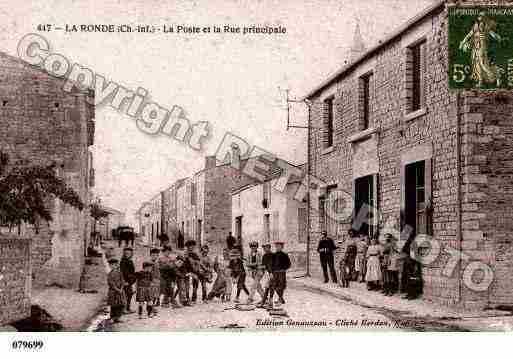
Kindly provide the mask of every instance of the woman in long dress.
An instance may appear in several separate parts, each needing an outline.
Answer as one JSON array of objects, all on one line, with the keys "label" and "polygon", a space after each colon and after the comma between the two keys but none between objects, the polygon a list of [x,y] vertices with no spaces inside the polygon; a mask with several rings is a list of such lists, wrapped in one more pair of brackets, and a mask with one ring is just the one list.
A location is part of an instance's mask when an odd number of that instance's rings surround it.
[{"label": "woman in long dress", "polygon": [[379,282],[382,280],[382,276],[380,258],[382,254],[382,247],[379,243],[377,237],[373,238],[370,246],[368,247],[366,256],[367,258],[367,270],[366,274],[365,279],[367,283],[367,288],[370,290],[377,290],[379,286]]}]

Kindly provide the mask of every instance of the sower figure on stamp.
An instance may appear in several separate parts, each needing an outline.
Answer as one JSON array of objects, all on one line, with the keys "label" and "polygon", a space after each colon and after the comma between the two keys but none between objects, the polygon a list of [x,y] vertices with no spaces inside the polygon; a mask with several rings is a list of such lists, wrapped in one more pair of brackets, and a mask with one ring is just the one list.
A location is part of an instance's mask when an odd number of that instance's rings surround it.
[{"label": "sower figure on stamp", "polygon": [[329,282],[328,271],[328,267],[333,282],[337,284],[337,277],[335,269],[334,258],[334,254],[333,254],[337,247],[332,239],[327,237],[327,232],[323,230],[321,240],[319,241],[317,251],[320,256],[320,262],[323,270],[324,278],[324,282],[327,283]]},{"label": "sower figure on stamp", "polygon": [[109,265],[111,269],[109,273],[107,278],[108,288],[108,294],[107,303],[110,307],[110,318],[116,323],[121,322],[120,318],[122,314],[126,304],[126,298],[124,288],[124,282],[122,274],[119,268],[119,261],[113,258],[108,261]]},{"label": "sower figure on stamp", "polygon": [[133,255],[133,249],[129,247],[123,248],[123,253],[122,258],[120,264],[120,270],[123,276],[124,283],[124,290],[126,298],[126,313],[135,313],[131,309],[131,303],[133,295],[133,286],[136,280],[135,275],[135,267],[132,259]]},{"label": "sower figure on stamp", "polygon": [[269,308],[273,308],[273,303],[274,291],[278,294],[280,304],[285,304],[284,294],[286,287],[286,272],[291,266],[291,262],[289,257],[287,253],[283,252],[284,242],[278,241],[275,244],[275,252],[273,256],[273,264],[271,284],[270,295],[269,304],[270,302]]},{"label": "sower figure on stamp", "polygon": [[262,299],[264,296],[264,291],[261,284],[261,281],[264,273],[262,263],[262,254],[258,250],[258,242],[252,242],[249,244],[250,250],[246,264],[247,269],[250,273],[252,280],[250,287],[249,294],[247,302],[251,304],[254,300],[255,293],[257,290]]}]

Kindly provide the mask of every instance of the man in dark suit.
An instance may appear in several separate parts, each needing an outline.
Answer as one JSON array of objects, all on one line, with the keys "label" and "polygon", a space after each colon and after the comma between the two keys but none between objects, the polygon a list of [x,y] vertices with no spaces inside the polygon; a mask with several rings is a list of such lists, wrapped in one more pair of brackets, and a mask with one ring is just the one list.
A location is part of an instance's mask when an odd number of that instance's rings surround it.
[{"label": "man in dark suit", "polygon": [[332,281],[337,284],[337,277],[335,269],[334,260],[334,252],[337,248],[333,240],[327,237],[327,232],[323,230],[321,240],[319,241],[317,251],[320,256],[320,262],[323,270],[324,278],[324,282],[327,283],[329,282],[328,271],[328,266],[330,272]]}]

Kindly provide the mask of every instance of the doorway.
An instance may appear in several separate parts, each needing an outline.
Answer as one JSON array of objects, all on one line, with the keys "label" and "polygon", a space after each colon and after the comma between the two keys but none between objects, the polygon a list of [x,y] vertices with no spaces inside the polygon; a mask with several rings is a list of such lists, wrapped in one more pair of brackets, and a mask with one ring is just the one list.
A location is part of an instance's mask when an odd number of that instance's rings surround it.
[{"label": "doorway", "polygon": [[[376,204],[376,191],[375,187],[377,179],[375,179],[375,175],[371,175],[362,177],[355,179],[354,185],[355,189],[355,196],[354,219],[357,219],[353,223],[358,228],[352,228],[361,234],[367,235],[370,239],[374,234],[376,229],[375,227],[373,215],[373,210]],[[367,206],[367,211],[362,207]]]}]

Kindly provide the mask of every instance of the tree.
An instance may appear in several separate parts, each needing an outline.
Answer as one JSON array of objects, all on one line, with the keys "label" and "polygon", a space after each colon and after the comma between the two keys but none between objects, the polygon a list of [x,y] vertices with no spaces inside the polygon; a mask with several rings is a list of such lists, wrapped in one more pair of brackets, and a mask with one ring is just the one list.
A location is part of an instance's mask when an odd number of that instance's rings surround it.
[{"label": "tree", "polygon": [[56,198],[69,205],[82,211],[84,206],[78,194],[61,179],[56,174],[56,167],[55,163],[45,166],[35,165],[9,166],[9,156],[0,150],[0,223],[8,225],[11,230],[14,225],[20,227],[22,223],[28,223],[36,226],[36,233],[41,219],[49,222],[53,220],[52,214],[45,204],[47,200]]},{"label": "tree", "polygon": [[106,211],[101,208],[100,203],[101,202],[99,198],[95,201],[95,202],[90,205],[90,215],[94,220],[94,226],[93,230],[95,238],[97,238],[97,222],[101,219],[106,217],[110,214]]}]

